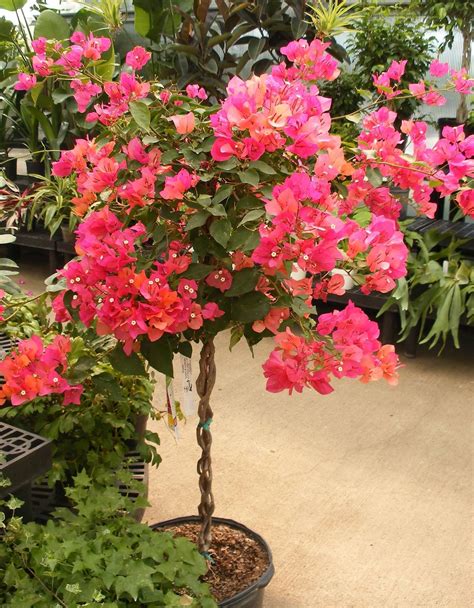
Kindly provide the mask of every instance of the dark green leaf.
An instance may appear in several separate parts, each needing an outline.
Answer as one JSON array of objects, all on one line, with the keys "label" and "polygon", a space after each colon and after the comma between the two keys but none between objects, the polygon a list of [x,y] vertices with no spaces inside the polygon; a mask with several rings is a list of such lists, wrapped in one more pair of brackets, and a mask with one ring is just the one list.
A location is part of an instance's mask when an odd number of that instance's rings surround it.
[{"label": "dark green leaf", "polygon": [[150,112],[148,107],[145,103],[138,101],[131,101],[129,104],[130,111],[134,119],[138,126],[142,128],[143,130],[148,131],[150,126]]},{"label": "dark green leaf", "polygon": [[183,278],[193,279],[196,280],[200,280],[204,278],[211,273],[214,268],[213,266],[203,264],[199,263],[192,263],[185,272],[180,275]]},{"label": "dark green leaf", "polygon": [[256,169],[262,173],[269,175],[275,175],[276,173],[275,169],[266,163],[266,162],[259,160],[250,163],[250,167],[254,169]]},{"label": "dark green leaf", "polygon": [[178,352],[184,356],[190,358],[191,358],[192,354],[192,344],[189,342],[180,342],[178,345]]},{"label": "dark green leaf", "polygon": [[195,213],[190,217],[187,223],[185,230],[189,231],[193,229],[204,225],[210,216],[209,212],[202,210]]},{"label": "dark green leaf", "polygon": [[214,220],[210,226],[209,231],[212,237],[220,244],[224,247],[226,247],[232,232],[232,226],[228,219],[221,219],[219,220]]},{"label": "dark green leaf", "polygon": [[249,223],[255,221],[265,215],[265,209],[255,209],[248,212],[241,221],[238,226],[242,226],[247,223]]},{"label": "dark green leaf", "polygon": [[260,292],[252,292],[244,295],[232,303],[232,308],[231,315],[233,320],[244,323],[249,323],[259,319],[263,319],[269,311],[271,306],[270,300]]},{"label": "dark green leaf", "polygon": [[162,337],[159,341],[152,342],[148,340],[144,340],[141,345],[141,351],[143,355],[153,368],[169,377],[173,377],[173,354],[168,340],[166,337]]},{"label": "dark green leaf", "polygon": [[220,187],[216,194],[212,199],[212,203],[216,204],[221,202],[227,198],[232,194],[234,187],[233,185],[228,185]]},{"label": "dark green leaf", "polygon": [[133,353],[129,356],[124,353],[123,348],[121,344],[117,344],[114,350],[109,355],[109,359],[113,367],[118,371],[125,375],[146,375],[145,368],[141,359],[136,353]]},{"label": "dark green leaf", "polygon": [[231,288],[225,292],[225,297],[232,297],[244,294],[254,290],[258,281],[259,275],[256,269],[252,268],[246,268],[234,274]]},{"label": "dark green leaf", "polygon": [[257,171],[253,169],[249,169],[245,171],[239,172],[238,171],[238,175],[241,182],[254,186],[258,185],[260,179],[259,175]]}]

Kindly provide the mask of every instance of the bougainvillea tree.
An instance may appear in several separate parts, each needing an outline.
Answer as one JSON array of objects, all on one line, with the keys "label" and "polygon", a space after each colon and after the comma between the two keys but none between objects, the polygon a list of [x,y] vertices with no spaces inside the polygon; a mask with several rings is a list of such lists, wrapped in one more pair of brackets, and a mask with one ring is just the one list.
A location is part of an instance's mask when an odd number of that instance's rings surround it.
[{"label": "bougainvillea tree", "polygon": [[[445,128],[441,141],[428,146],[426,122],[403,121],[400,134],[394,126],[396,115],[389,107],[392,97],[415,95],[428,104],[442,104],[443,96],[432,82],[413,83],[409,91],[399,88],[405,61],[394,62],[388,71],[373,78],[380,97],[363,112],[356,149],[343,149],[340,138],[331,134],[332,121],[346,118],[330,116],[331,100],[318,95],[318,82],[338,78],[338,63],[326,51],[327,45],[319,40],[293,42],[281,50],[288,60],[262,76],[230,80],[225,101],[213,108],[204,89],[191,85],[184,93],[141,80],[139,73],[150,57],[141,47],[129,52],[125,67],[115,81],[103,82],[93,68],[107,44],[92,36],[74,35],[70,43],[36,40],[35,74],[20,74],[17,89],[33,89],[38,80],[51,78],[69,82],[79,107],[98,135],[80,140],[53,165],[53,179],[65,181],[76,214],[81,217],[76,244],[77,257],[61,271],[53,306],[58,321],[74,320],[101,335],[113,335],[118,342],[110,356],[116,365],[140,368],[144,360],[170,377],[174,353],[191,354],[192,344],[201,344],[197,390],[200,398],[197,438],[203,452],[199,462],[202,528],[199,541],[201,552],[209,551],[213,510],[210,425],[213,416],[210,399],[216,376],[214,338],[220,331],[229,330],[231,347],[243,338],[251,346],[272,335],[276,346],[263,366],[269,392],[315,390],[321,394],[331,393],[335,379],[346,377],[368,382],[384,378],[393,385],[397,380],[398,359],[393,346],[380,344],[378,326],[350,302],[345,309],[317,316],[316,304],[330,293],[344,294],[344,280],[339,271],[346,270],[365,293],[391,291],[406,272],[407,249],[397,223],[401,207],[390,187],[408,188],[417,211],[432,217],[436,206],[429,200],[434,190],[455,197],[464,213],[474,215],[473,175],[474,137],[465,137],[462,127]],[[464,73],[452,71],[449,87],[468,94],[474,84]],[[410,156],[399,146],[404,133],[413,144]],[[13,399],[18,386],[8,382],[2,392]],[[438,63],[431,66],[434,78],[449,68]],[[52,352],[36,346],[35,357]],[[34,386],[24,397],[33,398]],[[68,396],[72,387],[63,385]]]}]

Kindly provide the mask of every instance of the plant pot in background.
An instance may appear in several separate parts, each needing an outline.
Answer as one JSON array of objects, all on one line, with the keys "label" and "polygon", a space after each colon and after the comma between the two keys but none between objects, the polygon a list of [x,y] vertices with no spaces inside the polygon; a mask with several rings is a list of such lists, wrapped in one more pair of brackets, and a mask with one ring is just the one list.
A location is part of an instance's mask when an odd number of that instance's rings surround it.
[{"label": "plant pot in background", "polygon": [[[442,135],[442,131],[445,126],[448,126],[452,127],[459,126],[460,123],[457,122],[456,118],[448,118],[444,117],[438,119],[438,126],[440,138]],[[472,124],[466,123],[464,126],[464,132],[466,137],[470,135],[474,134],[474,128]]]},{"label": "plant pot in background", "polygon": [[61,225],[61,232],[62,238],[65,243],[73,243],[75,240],[75,236],[74,232],[70,230],[68,225],[67,223]]},{"label": "plant pot in background", "polygon": [[8,180],[12,181],[16,180],[17,176],[17,159],[14,157],[10,157],[7,155],[0,154],[0,168],[4,171],[5,175]]},{"label": "plant pot in background", "polygon": [[[228,528],[242,532],[249,538],[257,542],[263,550],[267,557],[268,564],[265,571],[261,574],[259,578],[247,587],[232,596],[219,601],[219,607],[224,608],[263,608],[263,603],[265,588],[271,580],[275,572],[270,548],[266,542],[260,535],[241,524],[232,520],[217,517],[213,519],[213,523],[217,525],[222,525]],[[188,516],[165,521],[152,525],[151,528],[155,530],[164,530],[186,524],[200,524],[200,518],[197,516]],[[241,578],[241,574],[236,574],[236,577]]]},{"label": "plant pot in background", "polygon": [[25,160],[26,164],[27,176],[34,175],[38,175],[45,176],[45,165],[43,161],[33,160],[33,159]]}]

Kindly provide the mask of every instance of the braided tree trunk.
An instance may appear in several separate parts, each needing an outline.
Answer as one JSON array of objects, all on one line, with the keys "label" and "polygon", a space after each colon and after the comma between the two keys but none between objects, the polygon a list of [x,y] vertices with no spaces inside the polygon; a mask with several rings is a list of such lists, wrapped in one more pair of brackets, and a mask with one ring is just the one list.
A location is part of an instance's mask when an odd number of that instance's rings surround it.
[{"label": "braided tree trunk", "polygon": [[201,519],[201,528],[198,539],[198,546],[201,553],[207,554],[212,540],[212,516],[215,508],[212,487],[211,449],[212,437],[210,429],[213,413],[209,403],[212,390],[214,386],[216,377],[215,356],[215,346],[212,337],[202,345],[199,364],[200,371],[196,383],[196,389],[200,399],[198,411],[199,417],[199,423],[197,427],[197,440],[202,452],[201,456],[197,464],[197,470],[199,477],[199,484],[201,495],[201,501],[198,508],[199,515]]}]

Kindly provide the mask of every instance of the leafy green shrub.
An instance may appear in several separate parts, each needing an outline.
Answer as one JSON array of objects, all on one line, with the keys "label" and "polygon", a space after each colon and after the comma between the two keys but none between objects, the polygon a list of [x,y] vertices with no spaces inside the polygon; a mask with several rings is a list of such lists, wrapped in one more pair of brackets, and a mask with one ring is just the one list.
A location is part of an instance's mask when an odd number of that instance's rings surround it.
[{"label": "leafy green shrub", "polygon": [[401,321],[400,341],[406,340],[411,331],[417,330],[419,343],[429,343],[431,348],[441,341],[443,348],[450,336],[455,346],[459,348],[459,328],[463,319],[468,325],[474,325],[474,262],[464,258],[459,247],[464,241],[452,238],[448,243],[443,245],[447,235],[431,230],[422,235],[409,230],[409,224],[405,234],[405,240],[410,247],[407,277],[398,280],[398,285],[379,314],[394,305],[399,308]]},{"label": "leafy green shrub", "polygon": [[[183,538],[173,538],[169,533],[155,532],[145,524],[137,523],[125,513],[133,508],[129,500],[121,496],[114,487],[97,488],[84,473],[75,477],[75,487],[68,489],[68,495],[75,506],[74,512],[64,509],[58,511],[58,518],[43,526],[33,523],[23,524],[20,518],[14,517],[0,525],[4,527],[4,536],[0,548],[0,577],[3,583],[0,589],[0,605],[15,608],[36,608],[98,606],[117,608],[146,605],[152,608],[169,607],[216,608],[208,587],[198,579],[206,572],[206,562],[191,542]],[[6,504],[10,508],[19,507],[19,501],[13,498]]]},{"label": "leafy green shrub", "polygon": [[[96,478],[105,477],[122,465],[126,454],[132,446],[138,449],[143,459],[156,465],[161,461],[155,447],[159,444],[158,434],[145,431],[144,441],[137,442],[136,424],[140,417],[152,415],[153,382],[146,376],[127,375],[118,371],[102,356],[111,343],[110,338],[98,338],[87,331],[80,337],[76,335],[78,330],[70,323],[66,328],[60,327],[59,332],[69,332],[74,337],[72,355],[75,360],[73,377],[81,381],[84,387],[80,405],[64,406],[56,395],[40,397],[18,407],[6,404],[0,407],[0,418],[14,425],[41,435],[52,440],[53,465],[48,475],[50,483],[66,480],[83,469]],[[49,309],[43,296],[34,301],[6,310],[6,317],[12,316],[2,329],[8,335],[20,339],[36,335],[44,336],[58,328],[57,324],[49,325],[48,319]],[[11,302],[26,302],[27,298],[14,298]]]},{"label": "leafy green shrub", "polygon": [[[382,7],[376,3],[370,2],[368,10],[364,11],[356,22],[355,27],[347,48],[352,59],[356,65],[356,71],[359,77],[359,84],[358,88],[373,91],[373,74],[385,71],[394,60],[407,59],[404,76],[401,81],[401,86],[407,89],[409,83],[416,82],[424,77],[434,56],[435,47],[434,42],[435,38],[429,35],[428,29],[415,14],[407,9]],[[410,118],[419,104],[418,100],[406,97],[402,99],[394,99],[390,103],[397,112],[399,121]]]}]

